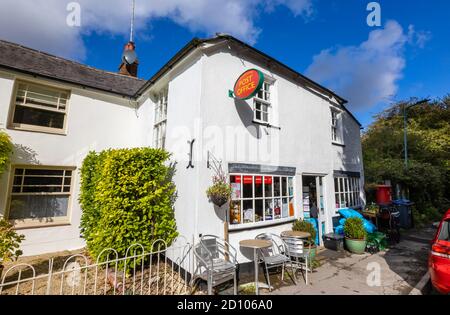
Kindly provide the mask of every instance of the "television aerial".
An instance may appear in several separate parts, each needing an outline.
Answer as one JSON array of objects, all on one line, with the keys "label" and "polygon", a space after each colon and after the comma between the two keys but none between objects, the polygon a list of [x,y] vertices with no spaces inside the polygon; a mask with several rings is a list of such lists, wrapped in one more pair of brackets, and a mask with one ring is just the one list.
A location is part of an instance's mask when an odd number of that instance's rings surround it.
[{"label": "television aerial", "polygon": [[137,55],[135,51],[133,50],[125,50],[122,56],[122,61],[127,64],[130,65],[134,64],[137,60]]},{"label": "television aerial", "polygon": [[134,33],[135,13],[135,0],[132,0],[132,15],[131,20],[130,35],[130,39],[129,44],[133,45],[133,49],[126,49],[123,54],[122,57],[122,61],[127,64],[130,65],[134,64],[137,60],[137,55],[134,49]]}]

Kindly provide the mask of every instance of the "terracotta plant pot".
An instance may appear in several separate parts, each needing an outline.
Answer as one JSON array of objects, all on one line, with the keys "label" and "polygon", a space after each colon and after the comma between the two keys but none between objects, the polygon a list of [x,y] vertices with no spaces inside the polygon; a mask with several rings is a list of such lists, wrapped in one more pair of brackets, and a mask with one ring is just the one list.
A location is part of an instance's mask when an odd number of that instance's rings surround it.
[{"label": "terracotta plant pot", "polygon": [[345,244],[348,250],[353,253],[361,255],[365,253],[366,246],[367,244],[367,240],[357,240],[353,239],[345,238]]}]

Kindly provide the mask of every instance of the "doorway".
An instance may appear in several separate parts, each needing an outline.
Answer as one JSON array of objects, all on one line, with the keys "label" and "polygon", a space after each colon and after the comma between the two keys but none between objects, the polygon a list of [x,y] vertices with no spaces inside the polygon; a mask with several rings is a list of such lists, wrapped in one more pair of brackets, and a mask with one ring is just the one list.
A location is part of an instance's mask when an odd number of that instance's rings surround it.
[{"label": "doorway", "polygon": [[325,202],[324,193],[324,176],[317,176],[305,175],[301,177],[303,185],[302,189],[303,211],[305,220],[310,221],[314,226],[317,232],[316,239],[315,241],[318,246],[323,244],[322,237],[326,230]]}]

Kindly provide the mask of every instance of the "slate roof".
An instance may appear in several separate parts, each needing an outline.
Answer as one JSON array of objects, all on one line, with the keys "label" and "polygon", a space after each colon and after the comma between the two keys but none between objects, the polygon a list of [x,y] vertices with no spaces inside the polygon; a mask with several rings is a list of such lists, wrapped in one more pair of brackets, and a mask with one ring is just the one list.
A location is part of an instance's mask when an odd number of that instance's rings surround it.
[{"label": "slate roof", "polygon": [[120,95],[129,97],[133,97],[140,88],[145,84],[145,80],[105,71],[94,68],[72,61],[68,60],[6,41],[0,40],[0,68],[4,68],[30,74],[58,80]]}]

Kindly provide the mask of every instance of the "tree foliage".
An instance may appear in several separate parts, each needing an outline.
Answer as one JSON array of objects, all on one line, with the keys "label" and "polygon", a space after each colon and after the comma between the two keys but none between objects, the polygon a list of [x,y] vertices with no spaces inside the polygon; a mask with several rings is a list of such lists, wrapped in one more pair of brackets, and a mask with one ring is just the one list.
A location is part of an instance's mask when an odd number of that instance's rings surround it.
[{"label": "tree foliage", "polygon": [[85,158],[81,171],[81,192],[79,200],[83,210],[81,222],[82,234],[86,240],[88,249],[92,256],[97,257],[105,248],[113,248],[123,257],[130,246],[137,243],[143,245],[146,251],[151,251],[153,242],[159,239],[166,241],[169,245],[178,235],[174,218],[173,203],[175,199],[175,186],[172,180],[173,169],[164,163],[169,159],[169,154],[162,150],[147,148],[139,148],[137,149],[109,150],[99,153],[92,152]]},{"label": "tree foliage", "polygon": [[408,122],[408,155],[409,159],[408,168],[404,167],[404,135],[403,106],[413,105],[418,100],[412,99],[407,102],[398,102],[377,116],[375,122],[369,127],[362,140],[366,179],[369,184],[375,184],[385,180],[390,180],[395,184],[399,184],[408,188],[410,199],[416,203],[419,212],[424,212],[432,206],[442,211],[449,207],[450,191],[450,94],[444,98],[410,108],[407,112]]}]

